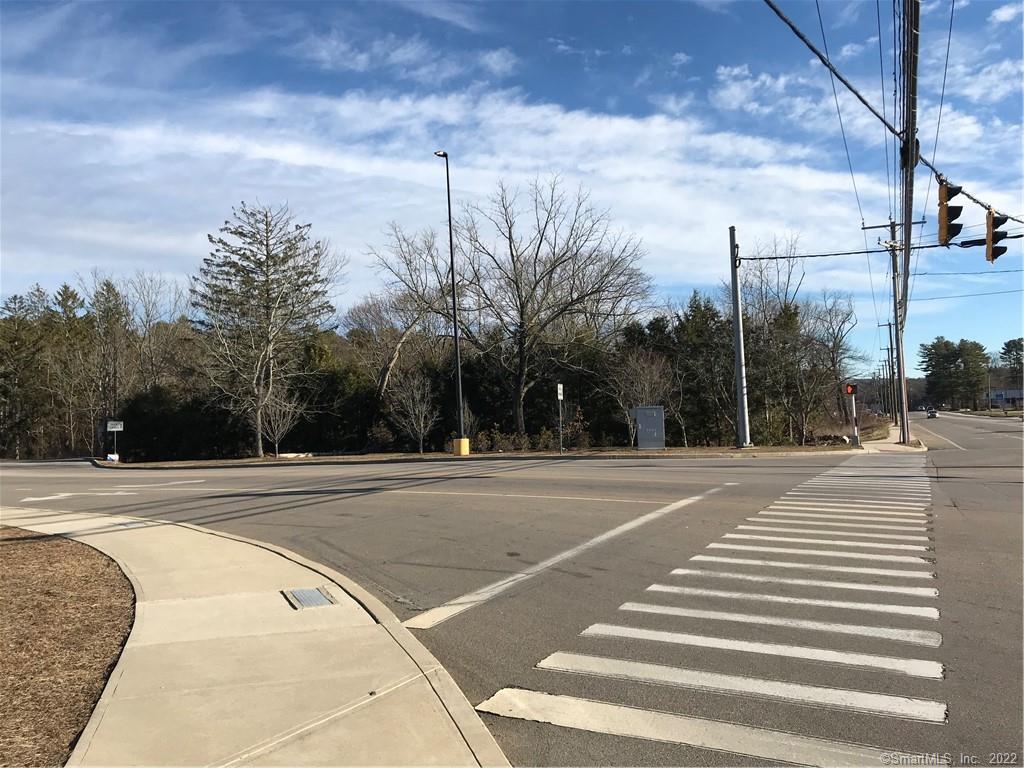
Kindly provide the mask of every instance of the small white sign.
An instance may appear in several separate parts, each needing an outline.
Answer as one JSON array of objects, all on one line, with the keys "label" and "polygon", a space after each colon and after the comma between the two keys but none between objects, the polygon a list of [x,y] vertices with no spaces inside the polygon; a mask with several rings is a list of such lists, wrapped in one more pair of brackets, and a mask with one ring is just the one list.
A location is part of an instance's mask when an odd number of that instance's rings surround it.
[{"label": "small white sign", "polygon": [[558,382],[557,387],[557,399],[562,402],[563,399],[563,384]]},{"label": "small white sign", "polygon": [[124,421],[107,420],[107,432],[117,432],[124,431]]}]

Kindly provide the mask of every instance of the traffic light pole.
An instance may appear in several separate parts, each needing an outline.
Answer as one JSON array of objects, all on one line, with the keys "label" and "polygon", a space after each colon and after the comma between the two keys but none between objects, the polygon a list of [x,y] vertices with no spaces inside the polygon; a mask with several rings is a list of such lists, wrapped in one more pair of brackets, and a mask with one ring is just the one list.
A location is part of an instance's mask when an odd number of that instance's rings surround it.
[{"label": "traffic light pole", "polygon": [[730,262],[734,337],[736,404],[736,442],[737,448],[751,447],[749,421],[747,402],[747,393],[740,284],[739,279],[739,250],[736,242],[734,225],[729,227],[730,246]]}]

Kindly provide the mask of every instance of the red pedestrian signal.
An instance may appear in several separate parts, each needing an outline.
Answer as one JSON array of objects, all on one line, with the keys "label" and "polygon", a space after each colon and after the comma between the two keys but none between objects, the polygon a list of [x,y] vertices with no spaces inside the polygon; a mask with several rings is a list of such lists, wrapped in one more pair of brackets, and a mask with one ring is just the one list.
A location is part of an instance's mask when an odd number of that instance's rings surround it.
[{"label": "red pedestrian signal", "polygon": [[857,385],[849,383],[845,385],[845,394],[850,395],[855,395],[857,392]]}]

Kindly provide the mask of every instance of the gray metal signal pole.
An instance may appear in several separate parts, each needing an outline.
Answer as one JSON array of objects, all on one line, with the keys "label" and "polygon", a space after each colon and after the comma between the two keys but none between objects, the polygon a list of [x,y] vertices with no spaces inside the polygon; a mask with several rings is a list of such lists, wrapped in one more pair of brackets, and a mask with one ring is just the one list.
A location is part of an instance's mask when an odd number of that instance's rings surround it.
[{"label": "gray metal signal pole", "polygon": [[459,438],[465,438],[461,370],[461,359],[459,339],[459,329],[456,278],[454,259],[453,231],[449,163],[448,152],[439,149],[433,154],[445,160],[448,216],[452,301],[453,317],[453,335],[455,355],[456,371],[457,406]]},{"label": "gray metal signal pole", "polygon": [[742,317],[741,294],[739,280],[739,251],[735,236],[735,226],[729,226],[730,244],[730,262],[733,314],[736,398],[737,402],[736,429],[736,444],[738,448],[752,447],[749,424]]}]

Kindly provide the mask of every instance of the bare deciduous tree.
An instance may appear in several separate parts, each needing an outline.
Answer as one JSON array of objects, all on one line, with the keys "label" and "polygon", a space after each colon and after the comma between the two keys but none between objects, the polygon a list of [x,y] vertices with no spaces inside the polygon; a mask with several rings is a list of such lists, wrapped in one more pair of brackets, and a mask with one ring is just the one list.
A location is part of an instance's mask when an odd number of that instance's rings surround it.
[{"label": "bare deciduous tree", "polygon": [[436,425],[440,415],[437,407],[435,393],[430,378],[417,368],[395,371],[388,393],[388,400],[391,407],[391,419],[399,429],[418,444],[419,453],[423,454],[425,438]]},{"label": "bare deciduous tree", "polygon": [[[308,402],[279,387],[266,401],[259,424],[263,437],[273,444],[275,456],[279,456],[279,444],[307,413],[308,409]],[[251,422],[255,423],[255,412],[250,412],[249,417]]]},{"label": "bare deciduous tree", "polygon": [[[643,249],[634,237],[612,231],[607,214],[592,207],[586,192],[566,195],[557,176],[545,184],[533,183],[524,195],[501,184],[487,207],[469,206],[457,224],[458,252],[457,276],[461,333],[469,345],[484,353],[492,353],[509,375],[517,431],[525,434],[524,399],[545,362],[565,362],[582,347],[611,339],[625,321],[636,316],[649,296],[650,280],[638,266]],[[414,239],[395,229],[390,252],[377,256],[383,268],[391,275],[393,289],[416,297],[421,307],[452,320],[444,289],[450,269],[431,232]]]},{"label": "bare deciduous tree", "polygon": [[607,378],[607,392],[617,403],[619,420],[627,425],[630,447],[635,443],[636,424],[630,412],[637,407],[663,405],[669,396],[673,383],[671,366],[662,354],[646,349],[627,349],[618,355],[609,370]]}]

